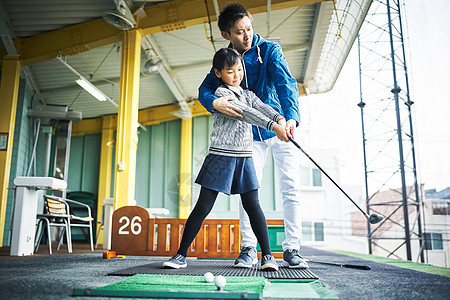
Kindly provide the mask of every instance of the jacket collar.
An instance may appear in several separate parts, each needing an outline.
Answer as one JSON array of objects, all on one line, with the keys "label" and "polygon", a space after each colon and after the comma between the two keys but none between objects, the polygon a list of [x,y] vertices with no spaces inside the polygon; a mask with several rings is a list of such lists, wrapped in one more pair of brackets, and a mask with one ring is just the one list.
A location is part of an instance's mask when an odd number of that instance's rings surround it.
[{"label": "jacket collar", "polygon": [[242,95],[243,91],[242,87],[238,86],[238,87],[231,86],[226,84],[224,84],[225,87],[229,89],[236,94],[240,96]]},{"label": "jacket collar", "polygon": [[[246,53],[255,49],[261,45],[265,40],[258,34],[253,34],[253,39],[251,48],[250,48],[243,53]],[[228,46],[228,48],[234,48],[231,42],[230,42]]]}]

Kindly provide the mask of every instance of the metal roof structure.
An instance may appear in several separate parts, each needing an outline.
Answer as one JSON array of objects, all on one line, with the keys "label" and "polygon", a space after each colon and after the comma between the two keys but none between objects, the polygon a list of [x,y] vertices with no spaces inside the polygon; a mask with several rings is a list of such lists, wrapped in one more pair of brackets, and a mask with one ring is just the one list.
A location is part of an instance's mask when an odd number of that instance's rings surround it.
[{"label": "metal roof structure", "polygon": [[[121,31],[108,24],[102,17],[105,12],[116,9],[115,0],[2,0],[0,4],[0,47],[8,57],[19,55],[22,65],[22,73],[28,80],[42,104],[67,106],[70,110],[81,111],[84,119],[117,113],[117,106],[110,102],[99,102],[75,83],[77,76],[61,62],[58,56],[92,83],[116,103],[119,97],[119,88],[121,53]],[[143,28],[145,35],[142,39],[142,46],[139,109],[178,103],[188,103],[198,98],[197,89],[210,69],[214,50],[227,46],[228,42],[222,38],[217,26],[216,15],[225,6],[225,1],[178,0],[170,1],[135,0],[127,2],[137,21],[137,28]],[[325,1],[319,0],[273,1],[250,0],[241,2],[252,14],[255,33],[279,43],[282,47],[292,73],[304,93],[318,94],[331,90],[338,76],[371,3],[371,0],[347,0]],[[149,75],[143,71],[144,61],[154,55],[161,58],[163,67],[157,75]],[[144,11],[146,17],[137,16]]]}]

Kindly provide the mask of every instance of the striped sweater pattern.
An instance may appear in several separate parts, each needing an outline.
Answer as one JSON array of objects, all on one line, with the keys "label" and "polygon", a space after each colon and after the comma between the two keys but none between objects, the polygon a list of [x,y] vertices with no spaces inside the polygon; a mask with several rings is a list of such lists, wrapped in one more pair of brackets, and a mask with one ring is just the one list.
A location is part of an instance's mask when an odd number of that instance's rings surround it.
[{"label": "striped sweater pattern", "polygon": [[229,101],[229,103],[243,111],[243,118],[228,116],[213,109],[213,130],[210,136],[210,144],[209,153],[218,155],[238,157],[251,157],[253,141],[252,125],[273,131],[273,127],[282,116],[271,107],[265,104],[251,91],[242,89],[241,87],[224,86],[223,85],[216,89],[214,96],[218,97],[231,96],[235,99]]}]

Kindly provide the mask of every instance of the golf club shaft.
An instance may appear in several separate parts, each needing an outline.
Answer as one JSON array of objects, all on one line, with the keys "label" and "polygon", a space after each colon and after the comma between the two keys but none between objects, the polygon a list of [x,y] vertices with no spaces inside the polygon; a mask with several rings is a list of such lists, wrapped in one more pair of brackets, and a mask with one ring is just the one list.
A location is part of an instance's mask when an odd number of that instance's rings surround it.
[{"label": "golf club shaft", "polygon": [[308,260],[308,262],[321,264],[332,265],[349,268],[359,269],[366,270],[370,270],[371,268],[370,266],[362,265],[345,264],[337,263],[326,262],[322,261],[318,261]]},{"label": "golf club shaft", "polygon": [[289,137],[289,140],[307,156],[313,163],[339,190],[356,206],[364,215],[368,220],[370,217],[367,213],[360,208],[351,198],[332,178],[312,159],[300,146],[296,141]]}]

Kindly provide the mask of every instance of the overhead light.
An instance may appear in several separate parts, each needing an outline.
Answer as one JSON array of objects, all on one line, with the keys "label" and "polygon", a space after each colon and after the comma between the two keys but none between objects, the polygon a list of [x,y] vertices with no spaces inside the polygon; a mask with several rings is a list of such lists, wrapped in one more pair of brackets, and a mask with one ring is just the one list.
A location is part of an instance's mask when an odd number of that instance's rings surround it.
[{"label": "overhead light", "polygon": [[100,101],[105,101],[107,100],[107,96],[97,88],[90,82],[86,79],[83,77],[79,77],[76,81],[77,85],[78,84],[89,93],[93,96]]},{"label": "overhead light", "polygon": [[103,17],[107,23],[121,30],[129,30],[133,28],[137,24],[127,4],[124,0],[115,0],[117,9],[113,11],[106,11]]},{"label": "overhead light", "polygon": [[151,74],[151,75],[159,73],[160,70],[162,66],[162,60],[158,57],[156,56],[154,56],[147,59],[144,64],[144,69],[146,74]]},{"label": "overhead light", "polygon": [[111,98],[106,95],[100,90],[96,87],[71,66],[59,55],[57,57],[59,61],[65,65],[68,68],[75,74],[79,77],[76,79],[76,83],[78,84],[89,93],[93,96],[100,101],[105,101],[107,100],[116,107],[118,107],[118,104],[114,102]]}]

